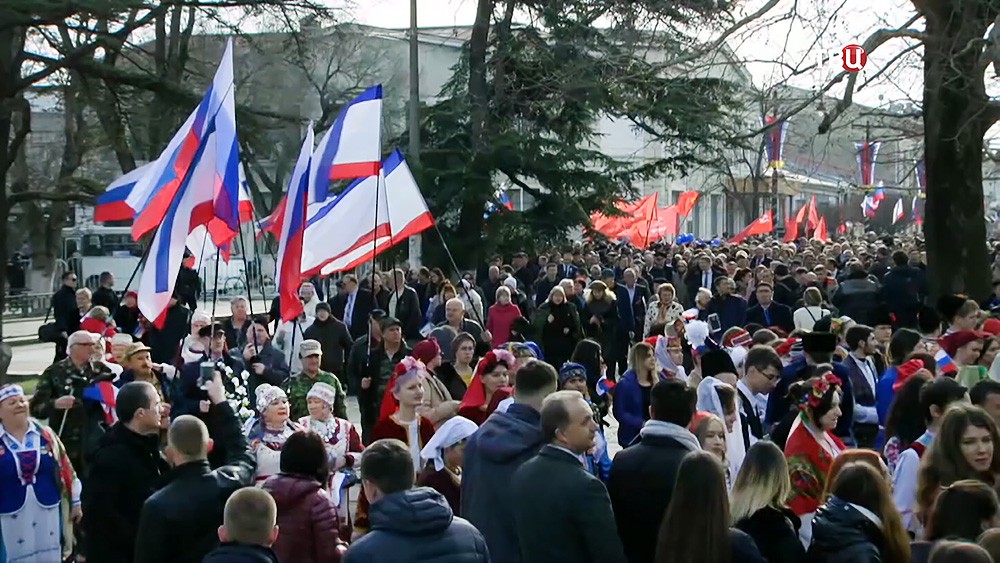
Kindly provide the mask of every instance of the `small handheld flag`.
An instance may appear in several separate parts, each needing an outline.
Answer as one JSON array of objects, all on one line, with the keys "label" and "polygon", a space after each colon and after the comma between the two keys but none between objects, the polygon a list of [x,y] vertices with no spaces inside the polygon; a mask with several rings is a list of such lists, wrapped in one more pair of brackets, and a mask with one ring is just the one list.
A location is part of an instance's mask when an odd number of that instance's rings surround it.
[{"label": "small handheld flag", "polygon": [[84,388],[82,396],[86,400],[92,400],[100,403],[104,412],[105,420],[108,425],[113,425],[118,419],[115,409],[118,390],[110,381],[103,381]]},{"label": "small handheld flag", "polygon": [[958,373],[958,368],[949,354],[943,350],[939,349],[934,356],[938,372],[943,374],[952,373]]},{"label": "small handheld flag", "polygon": [[615,383],[607,378],[606,373],[597,381],[595,390],[598,396],[602,396],[607,394],[612,391],[615,386]]}]

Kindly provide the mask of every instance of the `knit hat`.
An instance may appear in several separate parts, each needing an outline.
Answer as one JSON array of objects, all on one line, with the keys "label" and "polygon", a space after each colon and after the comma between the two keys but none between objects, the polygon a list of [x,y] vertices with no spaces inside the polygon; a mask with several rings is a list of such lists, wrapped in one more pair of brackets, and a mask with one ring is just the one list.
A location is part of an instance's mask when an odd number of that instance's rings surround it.
[{"label": "knit hat", "polygon": [[287,399],[287,395],[281,388],[265,383],[258,386],[255,391],[257,412],[262,413],[273,402],[282,398]]},{"label": "knit hat", "polygon": [[315,307],[316,311],[323,310],[324,310],[329,313],[333,312],[332,311],[330,304],[324,301],[320,301]]},{"label": "knit hat", "polygon": [[211,323],[211,317],[208,313],[199,310],[192,313],[191,320],[191,325],[197,322],[204,323]]},{"label": "knit hat", "polygon": [[299,358],[305,358],[314,355],[318,355],[322,356],[322,347],[319,341],[312,339],[305,339],[299,345]]},{"label": "knit hat", "polygon": [[963,330],[954,332],[946,335],[939,339],[939,344],[944,351],[951,356],[954,357],[959,349],[974,341],[988,338],[992,335],[984,332],[978,331]]},{"label": "knit hat", "polygon": [[123,333],[117,333],[111,337],[110,343],[113,345],[119,345],[130,344],[134,341],[131,335]]},{"label": "knit hat", "polygon": [[307,398],[316,398],[326,402],[329,406],[333,407],[336,401],[336,389],[327,383],[321,382],[316,382],[310,389],[307,394]]},{"label": "knit hat", "polygon": [[0,387],[0,402],[12,397],[19,396],[25,396],[24,390],[20,385],[14,384],[8,384]]},{"label": "knit hat", "polygon": [[509,288],[511,291],[513,293],[517,291],[517,280],[513,276],[509,276],[503,280],[503,285]]},{"label": "knit hat", "polygon": [[435,358],[441,354],[441,349],[436,338],[432,337],[417,343],[413,348],[411,356],[427,365]]},{"label": "knit hat", "polygon": [[614,270],[613,270],[609,268],[604,268],[601,272],[601,279],[614,279],[615,275]]},{"label": "knit hat", "polygon": [[581,364],[573,362],[567,362],[563,364],[558,373],[558,378],[559,386],[562,387],[568,380],[579,377],[586,380],[587,378],[586,368]]}]

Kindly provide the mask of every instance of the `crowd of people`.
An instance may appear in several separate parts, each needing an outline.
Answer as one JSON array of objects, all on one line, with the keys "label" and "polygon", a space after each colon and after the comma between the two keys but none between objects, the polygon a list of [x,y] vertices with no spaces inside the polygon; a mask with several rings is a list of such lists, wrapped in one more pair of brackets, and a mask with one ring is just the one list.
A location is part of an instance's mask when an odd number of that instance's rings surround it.
[{"label": "crowd of people", "polygon": [[[947,295],[930,303],[920,241],[870,236],[831,243],[803,240],[791,245],[767,239],[737,244],[658,244],[646,252],[625,245],[578,243],[559,251],[496,258],[451,280],[441,269],[402,267],[365,276],[344,275],[324,300],[322,283],[301,284],[302,316],[283,323],[277,299],[267,314],[253,315],[243,296],[230,301],[231,316],[218,322],[178,293],[159,326],[140,317],[133,292],[118,298],[106,276],[99,291],[78,290],[71,272],[54,299],[57,354],[30,397],[17,384],[0,387],[0,562],[325,562],[426,561],[573,562],[919,562],[1000,561],[1000,356],[1000,281],[990,296]],[[349,395],[357,401],[359,416],[351,421]]]}]

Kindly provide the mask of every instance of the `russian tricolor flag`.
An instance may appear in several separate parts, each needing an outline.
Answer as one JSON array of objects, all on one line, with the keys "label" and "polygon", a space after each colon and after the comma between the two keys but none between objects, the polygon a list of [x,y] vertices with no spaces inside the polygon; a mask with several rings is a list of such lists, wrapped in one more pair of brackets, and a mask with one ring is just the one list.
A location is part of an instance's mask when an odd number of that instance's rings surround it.
[{"label": "russian tricolor flag", "polygon": [[[210,169],[211,175],[200,173],[201,181],[208,181],[211,194],[207,200],[199,200],[192,210],[192,225],[204,224],[216,217],[220,222],[210,230],[217,245],[225,244],[239,231],[239,190],[240,180],[238,147],[236,136],[232,42],[229,41],[212,83],[198,106],[171,140],[167,147],[136,182],[125,201],[136,213],[132,229],[133,239],[138,240],[161,225],[172,206],[180,197],[182,186],[196,174],[196,168],[202,167]],[[210,147],[206,146],[211,137],[214,142]]]},{"label": "russian tricolor flag", "polygon": [[314,165],[312,171],[313,196],[311,201],[323,202],[329,194],[329,185],[332,180],[347,180],[378,175],[381,159],[381,118],[383,101],[382,86],[376,85],[361,93],[342,110],[334,122],[321,139],[313,156]]},{"label": "russian tricolor flag", "polygon": [[120,221],[131,220],[135,214],[134,210],[128,205],[127,200],[136,184],[152,167],[152,163],[148,163],[131,171],[114,181],[107,187],[105,192],[98,196],[94,214],[94,222]]},{"label": "russian tricolor flag", "polygon": [[935,354],[934,358],[936,363],[937,371],[942,374],[957,373],[958,369],[950,355],[942,349],[939,349]]},{"label": "russian tricolor flag", "polygon": [[112,425],[117,422],[118,418],[115,408],[118,389],[111,381],[103,381],[84,388],[82,395],[83,399],[96,401],[101,404],[107,424]]},{"label": "russian tricolor flag", "polygon": [[279,239],[278,252],[276,256],[277,272],[277,282],[282,320],[287,321],[293,320],[303,312],[303,305],[297,296],[302,277],[303,240],[306,228],[306,213],[310,188],[310,170],[314,141],[313,126],[310,122],[289,182]]},{"label": "russian tricolor flag", "polygon": [[612,391],[615,386],[614,382],[608,379],[606,374],[603,374],[596,384],[595,389],[598,396],[603,396]]}]

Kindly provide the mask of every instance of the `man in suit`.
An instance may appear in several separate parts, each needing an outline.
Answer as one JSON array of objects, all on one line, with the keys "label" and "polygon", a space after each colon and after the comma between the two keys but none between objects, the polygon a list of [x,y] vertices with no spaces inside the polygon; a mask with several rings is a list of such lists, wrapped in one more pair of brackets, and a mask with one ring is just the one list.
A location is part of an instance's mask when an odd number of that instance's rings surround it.
[{"label": "man in suit", "polygon": [[750,261],[750,267],[755,268],[762,265],[766,267],[770,267],[772,260],[766,257],[764,247],[760,246],[757,246],[754,251],[754,255]]},{"label": "man in suit", "polygon": [[765,434],[763,409],[759,407],[757,396],[769,394],[777,384],[780,378],[783,365],[780,357],[771,346],[758,345],[749,350],[744,361],[744,376],[737,381],[737,391],[740,399],[739,408],[740,418],[745,447],[749,449],[752,444],[764,438]]},{"label": "man in suit", "polygon": [[408,341],[418,341],[422,339],[420,332],[421,324],[421,311],[418,298],[415,290],[405,284],[405,276],[403,271],[397,268],[393,270],[387,281],[389,287],[379,304],[381,309],[385,310],[388,316],[398,319],[402,326],[404,338]]},{"label": "man in suit", "polygon": [[732,279],[726,276],[719,276],[716,282],[716,294],[712,299],[709,306],[710,313],[718,314],[722,333],[733,327],[742,327],[746,322],[747,302],[743,297],[734,294],[735,284]]},{"label": "man in suit", "polygon": [[689,307],[693,307],[695,297],[699,288],[703,287],[711,290],[716,287],[716,279],[727,274],[720,269],[713,267],[711,257],[707,254],[702,253],[697,258],[697,267],[690,270],[685,279],[685,283],[688,289],[688,296],[689,302],[684,305]]},{"label": "man in suit", "polygon": [[772,284],[765,282],[761,282],[756,289],[757,304],[747,309],[746,316],[746,323],[753,323],[765,327],[777,327],[789,334],[794,330],[794,326],[792,310],[787,306],[773,301],[774,291]]},{"label": "man in suit", "polygon": [[877,370],[871,358],[878,346],[873,329],[864,325],[855,325],[847,330],[845,337],[846,344],[850,352],[848,357],[843,363],[849,375],[854,394],[853,430],[859,448],[873,448],[879,429],[879,419],[877,411],[877,385],[881,375]]},{"label": "man in suit", "polygon": [[585,470],[579,457],[594,447],[597,425],[591,407],[579,392],[564,390],[552,394],[543,401],[541,413],[542,432],[547,443],[536,456],[518,469],[511,478],[511,494],[515,526],[518,537],[522,563],[548,563],[556,561],[615,563],[626,561],[622,542],[614,530],[614,515],[607,490],[600,480]]},{"label": "man in suit", "polygon": [[617,454],[613,462],[607,485],[617,527],[617,534],[605,532],[604,536],[612,535],[623,542],[629,563],[653,563],[660,523],[671,499],[679,465],[686,454],[701,449],[696,437],[687,429],[696,410],[697,395],[695,389],[679,380],[664,380],[655,384],[650,391],[650,418],[640,430],[639,440]]},{"label": "man in suit", "polygon": [[357,278],[351,274],[342,277],[343,291],[332,298],[330,305],[333,316],[346,324],[353,339],[359,338],[367,333],[369,316],[374,308],[374,302],[371,291],[360,288]]}]

